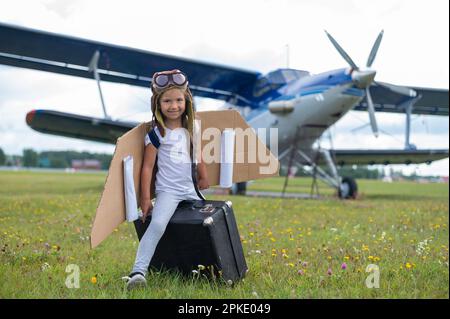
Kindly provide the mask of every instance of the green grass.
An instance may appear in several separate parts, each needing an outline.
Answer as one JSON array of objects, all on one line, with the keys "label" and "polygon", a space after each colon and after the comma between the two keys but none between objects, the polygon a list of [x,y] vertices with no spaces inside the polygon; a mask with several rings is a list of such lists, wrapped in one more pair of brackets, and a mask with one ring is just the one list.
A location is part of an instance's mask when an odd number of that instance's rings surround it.
[{"label": "green grass", "polygon": [[[184,277],[171,272],[149,274],[147,289],[127,292],[121,278],[131,270],[137,246],[137,238],[132,224],[124,223],[95,250],[89,248],[90,229],[106,175],[98,174],[35,173],[31,172],[0,172],[0,298],[449,298],[449,280],[448,252],[449,242],[448,225],[449,217],[448,204],[449,190],[447,184],[384,183],[377,181],[358,180],[360,195],[357,200],[341,201],[331,196],[334,191],[324,186],[319,187],[322,200],[310,200],[258,198],[211,195],[208,199],[232,199],[249,271],[245,279],[230,288],[219,280],[209,281],[201,277]],[[371,290],[365,286],[366,267],[370,264],[377,264],[380,270],[380,288]],[[273,178],[252,183],[248,189],[281,191],[284,182],[283,178]],[[66,268],[71,263],[80,267],[80,289],[66,288]],[[307,178],[298,178],[289,181],[288,191],[309,193],[311,180]],[[344,271],[341,267],[345,261],[347,267]]]}]

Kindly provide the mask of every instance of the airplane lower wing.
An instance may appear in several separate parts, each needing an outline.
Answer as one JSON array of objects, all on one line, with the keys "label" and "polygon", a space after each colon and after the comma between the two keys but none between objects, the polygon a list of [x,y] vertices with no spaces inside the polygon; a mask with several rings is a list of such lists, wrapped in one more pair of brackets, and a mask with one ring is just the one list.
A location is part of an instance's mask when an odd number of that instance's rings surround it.
[{"label": "airplane lower wing", "polygon": [[27,124],[33,129],[40,132],[50,134],[106,143],[115,144],[117,139],[129,130],[135,127],[138,123],[128,122],[124,122],[105,119],[89,117],[49,110],[33,110],[28,113],[26,117]]},{"label": "airplane lower wing", "polygon": [[395,164],[409,164],[430,163],[437,160],[448,158],[449,154],[448,149],[433,149],[426,150],[422,149],[420,150],[333,150],[332,153],[335,159],[337,165],[354,165]]},{"label": "airplane lower wing", "polygon": [[[131,129],[135,127],[138,123],[134,122],[124,122],[90,117],[48,110],[33,110],[28,113],[26,117],[26,121],[29,126],[35,130],[44,133],[106,143],[115,144],[118,138]],[[447,149],[442,149],[438,150],[334,150],[331,152],[337,165],[362,165],[385,164],[408,164],[429,163],[436,160],[447,158],[449,154]],[[314,127],[304,131],[311,135],[311,140],[316,136]],[[300,163],[307,164],[299,159]]]}]

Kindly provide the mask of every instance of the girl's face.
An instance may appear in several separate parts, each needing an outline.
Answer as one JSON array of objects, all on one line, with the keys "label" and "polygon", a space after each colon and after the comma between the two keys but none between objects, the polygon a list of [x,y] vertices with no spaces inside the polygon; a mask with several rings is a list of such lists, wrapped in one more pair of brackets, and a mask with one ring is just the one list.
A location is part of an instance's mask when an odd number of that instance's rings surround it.
[{"label": "girl's face", "polygon": [[173,88],[163,93],[160,99],[160,103],[161,111],[163,115],[166,119],[173,120],[177,119],[181,117],[185,110],[185,97],[183,91],[177,88]]}]

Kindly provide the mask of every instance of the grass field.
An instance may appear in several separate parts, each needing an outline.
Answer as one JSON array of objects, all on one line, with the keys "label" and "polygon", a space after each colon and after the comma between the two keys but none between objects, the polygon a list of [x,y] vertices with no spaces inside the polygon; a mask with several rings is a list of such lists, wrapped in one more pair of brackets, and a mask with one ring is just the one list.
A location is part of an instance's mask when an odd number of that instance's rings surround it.
[{"label": "grass field", "polygon": [[[360,196],[357,200],[341,201],[333,198],[331,189],[320,187],[319,192],[325,196],[318,200],[255,198],[213,195],[208,199],[231,199],[234,208],[249,271],[245,279],[234,286],[228,286],[219,280],[213,281],[194,275],[187,278],[174,273],[149,273],[147,289],[127,292],[121,278],[130,272],[137,246],[137,240],[133,225],[124,223],[94,251],[89,248],[90,228],[101,193],[106,174],[35,173],[31,172],[0,172],[0,298],[449,298],[448,230],[449,216],[449,189],[447,184],[416,184],[409,182],[384,183],[377,181],[359,181]],[[65,284],[67,276],[66,267],[74,263],[80,268],[80,288],[68,289]],[[282,177],[254,182],[249,189],[280,191],[283,184]],[[309,193],[311,180],[302,178],[289,181],[288,191]],[[367,288],[366,277],[375,275],[376,266],[366,267],[372,263],[379,268],[379,288]]]}]

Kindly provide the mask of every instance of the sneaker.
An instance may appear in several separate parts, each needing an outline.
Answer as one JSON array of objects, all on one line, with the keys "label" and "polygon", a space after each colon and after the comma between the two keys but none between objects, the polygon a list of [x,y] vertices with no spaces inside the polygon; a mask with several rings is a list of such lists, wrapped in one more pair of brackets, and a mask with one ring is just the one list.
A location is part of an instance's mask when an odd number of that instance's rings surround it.
[{"label": "sneaker", "polygon": [[143,274],[139,272],[134,272],[136,273],[132,273],[128,276],[123,278],[127,283],[127,289],[130,290],[134,289],[135,288],[142,288],[146,286],[147,282],[144,275]]}]

